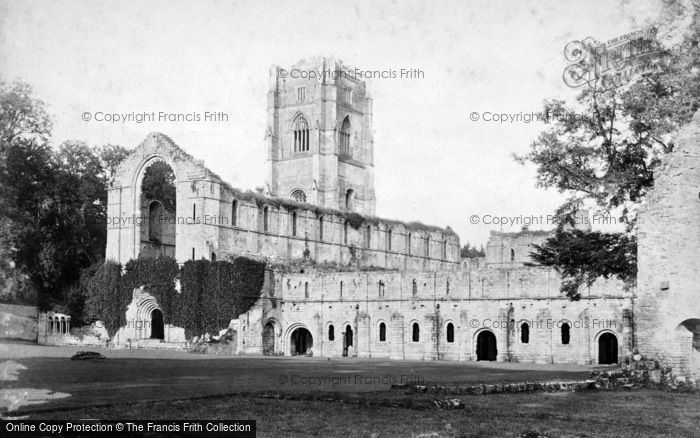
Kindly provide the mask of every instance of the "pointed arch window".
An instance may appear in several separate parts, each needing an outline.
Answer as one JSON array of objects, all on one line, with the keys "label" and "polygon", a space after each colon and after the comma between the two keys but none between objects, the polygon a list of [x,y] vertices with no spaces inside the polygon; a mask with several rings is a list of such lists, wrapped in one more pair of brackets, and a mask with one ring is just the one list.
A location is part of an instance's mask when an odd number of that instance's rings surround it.
[{"label": "pointed arch window", "polygon": [[386,324],[383,322],[381,322],[379,326],[379,341],[381,342],[385,342],[386,340]]},{"label": "pointed arch window", "polygon": [[294,148],[294,152],[304,152],[309,151],[309,126],[307,121],[303,116],[299,115],[294,122],[293,127]]},{"label": "pointed arch window", "polygon": [[454,342],[454,326],[451,322],[447,324],[446,331],[446,340],[449,344]]},{"label": "pointed arch window", "polygon": [[412,328],[412,341],[415,342],[419,342],[420,332],[419,324],[417,323],[413,323]]},{"label": "pointed arch window", "polygon": [[238,217],[238,201],[234,199],[232,203],[232,214],[231,224],[232,226],[236,226],[238,225],[237,221]]},{"label": "pointed arch window", "polygon": [[342,123],[340,132],[339,136],[340,148],[340,155],[344,157],[352,157],[351,144],[351,126],[350,121],[348,116],[346,116]]}]

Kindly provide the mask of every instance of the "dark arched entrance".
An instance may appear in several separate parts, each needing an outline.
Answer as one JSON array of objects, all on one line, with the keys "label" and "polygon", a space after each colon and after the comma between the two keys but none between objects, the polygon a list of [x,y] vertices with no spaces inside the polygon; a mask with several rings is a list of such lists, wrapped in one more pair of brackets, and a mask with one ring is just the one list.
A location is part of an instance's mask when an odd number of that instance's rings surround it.
[{"label": "dark arched entrance", "polygon": [[347,324],[345,331],[343,335],[343,351],[342,355],[345,357],[349,356],[348,355],[348,347],[353,346],[353,331],[351,326]]},{"label": "dark arched entrance", "polygon": [[313,343],[311,333],[307,329],[303,328],[297,328],[292,332],[290,341],[291,341],[291,356],[304,355],[308,354],[312,347]]},{"label": "dark arched entrance", "polygon": [[272,322],[268,322],[264,327],[262,336],[263,346],[263,355],[274,355],[274,325]]},{"label": "dark arched entrance", "polygon": [[491,331],[485,330],[480,333],[477,337],[477,348],[476,346],[477,360],[480,361],[495,361],[497,357],[497,341],[495,336]]},{"label": "dark arched entrance", "polygon": [[599,353],[598,364],[613,364],[618,363],[618,342],[616,336],[613,334],[608,332],[603,334],[599,338],[598,345]]},{"label": "dark arched entrance", "polygon": [[164,325],[163,316],[162,312],[158,309],[154,309],[151,314],[151,334],[150,339],[164,339]]}]

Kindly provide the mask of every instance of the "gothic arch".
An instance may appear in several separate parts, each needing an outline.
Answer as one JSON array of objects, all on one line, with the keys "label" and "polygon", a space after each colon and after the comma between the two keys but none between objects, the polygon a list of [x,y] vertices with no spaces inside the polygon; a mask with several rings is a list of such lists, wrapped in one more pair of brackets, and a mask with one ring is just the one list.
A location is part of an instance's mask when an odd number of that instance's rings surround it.
[{"label": "gothic arch", "polygon": [[[151,154],[143,159],[137,167],[132,176],[133,204],[133,212],[135,216],[141,216],[142,212],[143,192],[142,188],[143,180],[148,169],[156,163],[162,163],[168,166],[174,177],[175,199],[175,212],[172,213],[177,217],[181,207],[177,200],[179,196],[179,179],[177,168],[172,160],[165,156],[157,154]],[[143,221],[135,221],[132,228],[133,250],[132,258],[136,259],[139,255],[141,251],[141,246]],[[175,235],[177,235],[177,223],[175,223]]]}]

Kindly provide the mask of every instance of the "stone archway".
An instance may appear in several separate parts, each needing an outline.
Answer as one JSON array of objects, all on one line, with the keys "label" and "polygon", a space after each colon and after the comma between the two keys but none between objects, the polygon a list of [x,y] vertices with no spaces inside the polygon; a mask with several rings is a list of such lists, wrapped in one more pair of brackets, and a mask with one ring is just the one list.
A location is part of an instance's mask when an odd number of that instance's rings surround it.
[{"label": "stone archway", "polygon": [[163,314],[160,309],[154,309],[151,313],[151,321],[150,325],[151,331],[150,338],[164,340],[164,325]]},{"label": "stone archway", "polygon": [[497,358],[497,342],[495,334],[488,330],[483,330],[477,335],[476,351],[477,361],[495,361]]},{"label": "stone archway", "polygon": [[605,332],[600,335],[598,339],[598,364],[614,364],[618,363],[618,339],[612,332]]},{"label": "stone archway", "polygon": [[275,326],[273,321],[268,321],[264,326],[262,335],[263,353],[265,355],[274,355],[275,351]]},{"label": "stone archway", "polygon": [[313,339],[311,334],[308,329],[302,327],[298,327],[291,332],[290,339],[290,354],[293,356],[302,355],[306,355],[310,353],[312,349],[313,345]]}]

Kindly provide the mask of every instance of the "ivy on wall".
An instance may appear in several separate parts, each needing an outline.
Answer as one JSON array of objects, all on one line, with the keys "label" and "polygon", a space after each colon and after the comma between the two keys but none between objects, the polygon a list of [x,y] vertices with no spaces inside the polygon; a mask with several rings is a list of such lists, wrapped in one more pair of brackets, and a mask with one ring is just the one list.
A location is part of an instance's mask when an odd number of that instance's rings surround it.
[{"label": "ivy on wall", "polygon": [[[157,257],[132,260],[127,263],[122,274],[121,264],[107,262],[98,268],[88,280],[89,297],[86,306],[90,318],[103,321],[110,336],[114,335],[118,329],[126,324],[126,310],[132,299],[133,290],[142,286],[156,299],[163,313],[165,323],[184,328],[187,339],[207,333],[214,334],[228,327],[231,320],[248,311],[260,296],[264,281],[265,263],[239,256],[231,261],[218,261],[200,260],[188,261],[180,268],[172,257]],[[180,293],[175,289],[175,281],[180,278]]]},{"label": "ivy on wall", "polygon": [[121,264],[111,261],[107,261],[98,268],[94,272],[89,278],[85,278],[86,286],[88,293],[85,305],[85,311],[91,318],[102,321],[110,337],[114,335],[119,328],[125,325],[126,321],[126,308],[131,298],[129,293],[128,296],[122,287],[121,278],[122,269]]}]

